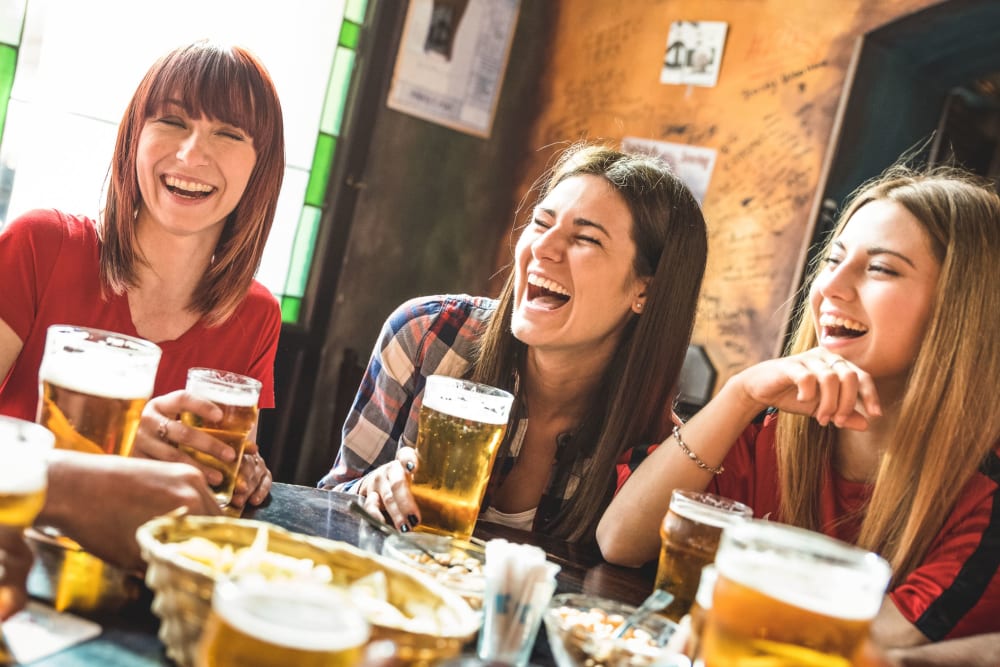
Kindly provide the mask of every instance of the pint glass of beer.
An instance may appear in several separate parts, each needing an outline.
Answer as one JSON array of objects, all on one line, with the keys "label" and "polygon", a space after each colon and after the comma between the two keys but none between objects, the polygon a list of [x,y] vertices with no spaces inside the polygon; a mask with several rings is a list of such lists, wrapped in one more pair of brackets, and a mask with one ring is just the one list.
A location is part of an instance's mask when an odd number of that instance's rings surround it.
[{"label": "pint glass of beer", "polygon": [[668,591],[674,595],[673,601],[661,612],[675,622],[680,620],[689,610],[694,602],[703,568],[714,561],[724,527],[735,522],[742,522],[752,517],[752,509],[746,505],[714,494],[684,490],[673,490],[669,509],[661,525],[661,536],[662,544],[654,587]]},{"label": "pint glass of beer", "polygon": [[44,505],[47,482],[47,452],[53,447],[55,438],[49,430],[37,424],[14,418],[0,416],[0,458],[4,462],[0,466],[0,525],[18,528],[26,528],[32,524]]},{"label": "pint glass of beer", "polygon": [[700,653],[707,667],[773,660],[775,664],[794,664],[836,667],[850,667],[852,658],[868,636],[870,622],[879,610],[891,575],[888,563],[878,555],[815,532],[764,521],[754,520],[725,528],[715,562],[718,574]]},{"label": "pint glass of beer", "polygon": [[427,378],[420,411],[416,449],[419,464],[412,479],[411,489],[420,509],[422,519],[418,529],[468,539],[472,534],[497,450],[505,432],[513,396],[506,391],[461,379],[434,375]]},{"label": "pint glass of beer", "polygon": [[196,667],[353,667],[361,662],[363,649],[369,638],[370,628],[359,610],[342,594],[332,587],[312,582],[269,581],[259,576],[252,576],[234,580],[223,580],[216,584],[213,595],[212,608],[198,647]]},{"label": "pint glass of beer", "polygon": [[67,325],[53,325],[48,328],[44,353],[39,372],[40,394],[37,421],[55,434],[57,448],[128,456],[131,452],[143,407],[152,394],[161,351],[157,345],[141,339],[107,331]]},{"label": "pint glass of beer", "polygon": [[205,368],[190,368],[187,375],[186,391],[199,398],[213,402],[222,409],[223,415],[219,421],[210,422],[189,411],[181,412],[180,420],[187,425],[198,429],[221,441],[237,454],[233,462],[224,462],[200,451],[193,449],[182,444],[179,448],[197,461],[222,473],[222,483],[211,487],[220,506],[225,506],[231,501],[247,438],[256,424],[258,412],[257,407],[262,384],[254,378],[220,370]]}]

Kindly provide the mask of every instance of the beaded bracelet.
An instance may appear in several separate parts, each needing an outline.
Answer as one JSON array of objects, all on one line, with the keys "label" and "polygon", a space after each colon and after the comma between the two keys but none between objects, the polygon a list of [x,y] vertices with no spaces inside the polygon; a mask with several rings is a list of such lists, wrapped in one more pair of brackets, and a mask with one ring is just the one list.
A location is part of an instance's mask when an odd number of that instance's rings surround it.
[{"label": "beaded bracelet", "polygon": [[703,461],[695,452],[691,450],[683,440],[680,433],[679,427],[675,425],[672,432],[674,440],[681,449],[698,467],[715,475],[719,475],[724,471],[724,467],[720,465],[716,467],[711,466]]}]

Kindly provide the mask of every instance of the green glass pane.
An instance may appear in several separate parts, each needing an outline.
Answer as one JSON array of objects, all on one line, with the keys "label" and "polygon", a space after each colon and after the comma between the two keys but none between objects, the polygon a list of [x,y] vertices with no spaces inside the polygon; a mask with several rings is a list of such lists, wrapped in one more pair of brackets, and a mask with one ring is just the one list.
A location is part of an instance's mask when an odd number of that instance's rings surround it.
[{"label": "green glass pane", "polygon": [[7,45],[0,45],[0,139],[2,139],[8,105],[13,83],[17,59],[17,49]]},{"label": "green glass pane", "polygon": [[295,297],[283,296],[281,299],[281,311],[283,323],[294,324],[298,324],[300,315],[302,299]]},{"label": "green glass pane", "polygon": [[364,22],[367,0],[347,0],[344,14],[344,18],[359,24]]},{"label": "green glass pane", "polygon": [[342,25],[339,40],[339,45],[351,49],[356,49],[361,31],[361,26],[356,23],[345,20]]},{"label": "green glass pane", "polygon": [[336,138],[322,133],[318,135],[305,198],[306,205],[324,207],[326,193],[330,177],[336,145]]},{"label": "green glass pane", "polygon": [[337,47],[329,81],[320,124],[320,131],[333,135],[339,135],[355,59],[355,52],[342,47]]},{"label": "green glass pane", "polygon": [[298,225],[290,259],[284,294],[288,296],[299,297],[304,295],[320,220],[321,211],[317,207],[306,205],[303,209]]}]

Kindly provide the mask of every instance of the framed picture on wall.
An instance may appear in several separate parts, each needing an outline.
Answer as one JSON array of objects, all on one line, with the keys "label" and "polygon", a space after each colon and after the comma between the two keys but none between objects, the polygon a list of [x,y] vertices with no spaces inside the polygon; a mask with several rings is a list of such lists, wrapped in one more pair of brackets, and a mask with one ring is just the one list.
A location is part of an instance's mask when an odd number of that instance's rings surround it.
[{"label": "framed picture on wall", "polygon": [[519,0],[410,0],[387,101],[389,108],[483,138],[490,134],[500,87],[506,67],[519,8]]},{"label": "framed picture on wall", "polygon": [[681,84],[711,87],[717,83],[728,26],[727,22],[709,21],[676,21],[671,23],[660,81],[665,84]]}]

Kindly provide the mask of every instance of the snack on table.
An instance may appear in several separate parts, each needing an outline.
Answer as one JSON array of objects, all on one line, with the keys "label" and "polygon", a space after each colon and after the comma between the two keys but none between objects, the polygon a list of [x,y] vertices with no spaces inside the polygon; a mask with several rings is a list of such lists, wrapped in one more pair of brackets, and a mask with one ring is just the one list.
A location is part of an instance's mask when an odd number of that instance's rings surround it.
[{"label": "snack on table", "polygon": [[[477,543],[453,539],[449,537],[425,533],[410,533],[406,538],[388,537],[383,544],[383,554],[429,575],[442,584],[460,594],[473,609],[481,609],[485,582],[484,575],[485,549]],[[414,541],[435,555],[434,559],[419,550]]]},{"label": "snack on table", "polygon": [[553,655],[559,667],[645,667],[653,664],[681,666],[691,664],[683,655],[672,655],[663,646],[677,626],[667,618],[653,614],[618,638],[612,636],[635,608],[621,603],[586,595],[562,594],[554,597],[544,619]]}]

